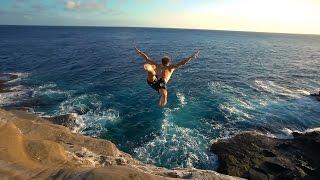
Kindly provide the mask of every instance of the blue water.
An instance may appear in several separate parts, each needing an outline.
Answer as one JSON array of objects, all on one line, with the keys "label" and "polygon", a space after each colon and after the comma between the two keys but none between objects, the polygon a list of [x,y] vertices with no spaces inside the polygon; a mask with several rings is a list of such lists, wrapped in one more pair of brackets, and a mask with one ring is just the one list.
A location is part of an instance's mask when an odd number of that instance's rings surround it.
[{"label": "blue water", "polygon": [[[166,167],[193,167],[213,170],[216,166],[217,160],[214,154],[209,153],[210,142],[220,138],[224,138],[243,131],[254,130],[268,134],[280,135],[289,130],[304,130],[320,126],[320,105],[317,100],[306,95],[320,88],[319,74],[320,64],[320,36],[214,31],[136,28],[59,27],[0,26],[0,72],[17,73],[21,77],[11,83],[18,92],[0,94],[0,106],[28,106],[41,115],[55,115],[73,112],[79,113],[77,120],[80,125],[79,131],[84,134],[111,140],[122,150],[131,154],[136,158],[142,161]],[[191,62],[183,68],[176,71],[168,85],[169,95],[168,107],[162,109],[158,107],[158,94],[146,84],[146,75],[143,70],[143,60],[135,54],[134,45],[147,52],[155,59],[159,61],[163,55],[170,54],[175,62],[190,55],[194,50],[201,50],[200,58]]]}]

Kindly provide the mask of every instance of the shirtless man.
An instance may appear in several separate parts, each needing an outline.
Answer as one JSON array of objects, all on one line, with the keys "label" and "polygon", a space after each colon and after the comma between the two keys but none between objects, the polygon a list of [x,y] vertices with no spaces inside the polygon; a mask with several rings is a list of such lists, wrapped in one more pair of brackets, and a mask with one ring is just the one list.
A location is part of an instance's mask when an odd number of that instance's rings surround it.
[{"label": "shirtless man", "polygon": [[171,60],[168,56],[164,56],[162,59],[162,64],[158,64],[148,56],[148,55],[137,48],[135,48],[137,54],[141,56],[145,60],[144,69],[147,73],[147,83],[160,94],[160,98],[159,105],[160,107],[164,107],[167,103],[167,97],[168,93],[166,84],[167,84],[174,70],[184,65],[193,59],[198,57],[199,55],[199,51],[198,51],[194,53],[189,57],[182,60],[176,64],[171,64]]}]

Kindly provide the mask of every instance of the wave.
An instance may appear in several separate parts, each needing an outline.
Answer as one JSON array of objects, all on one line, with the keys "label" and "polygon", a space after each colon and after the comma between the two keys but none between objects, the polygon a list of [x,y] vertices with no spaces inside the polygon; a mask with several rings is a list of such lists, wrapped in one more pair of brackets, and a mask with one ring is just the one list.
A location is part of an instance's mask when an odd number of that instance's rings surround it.
[{"label": "wave", "polygon": [[310,95],[310,92],[306,91],[308,90],[300,89],[291,89],[288,87],[281,86],[272,81],[264,80],[255,80],[255,84],[257,88],[263,91],[268,92],[274,94],[291,97],[296,98],[298,98],[302,96]]}]

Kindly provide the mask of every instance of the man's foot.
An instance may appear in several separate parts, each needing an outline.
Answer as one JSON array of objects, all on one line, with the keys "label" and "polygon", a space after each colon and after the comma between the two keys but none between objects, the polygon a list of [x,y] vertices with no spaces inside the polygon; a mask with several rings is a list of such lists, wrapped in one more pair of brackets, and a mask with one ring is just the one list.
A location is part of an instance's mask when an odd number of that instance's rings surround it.
[{"label": "man's foot", "polygon": [[162,107],[166,106],[167,102],[167,90],[165,89],[160,89],[159,92],[161,96],[159,102],[159,106]]}]

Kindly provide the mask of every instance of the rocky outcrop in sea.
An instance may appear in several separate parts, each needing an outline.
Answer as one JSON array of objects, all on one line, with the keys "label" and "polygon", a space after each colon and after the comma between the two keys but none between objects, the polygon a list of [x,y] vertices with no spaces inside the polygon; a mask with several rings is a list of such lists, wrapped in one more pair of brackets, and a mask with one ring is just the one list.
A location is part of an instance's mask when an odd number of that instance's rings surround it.
[{"label": "rocky outcrop in sea", "polygon": [[211,151],[217,154],[219,159],[220,165],[217,171],[221,173],[257,180],[272,179],[320,179],[320,132],[316,131],[303,133],[293,132],[293,139],[279,139],[270,137],[252,132],[250,132],[239,134],[229,139],[220,140],[212,144]]}]

